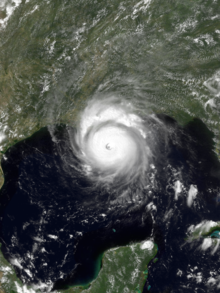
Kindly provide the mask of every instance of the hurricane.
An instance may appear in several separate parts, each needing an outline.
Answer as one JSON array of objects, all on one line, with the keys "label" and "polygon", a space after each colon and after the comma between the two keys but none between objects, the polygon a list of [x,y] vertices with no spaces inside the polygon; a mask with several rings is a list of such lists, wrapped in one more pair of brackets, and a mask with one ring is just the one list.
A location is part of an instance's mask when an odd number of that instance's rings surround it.
[{"label": "hurricane", "polygon": [[92,99],[81,114],[77,129],[75,140],[79,148],[78,156],[81,160],[84,169],[88,176],[94,181],[105,184],[109,183],[113,183],[120,186],[130,184],[138,181],[139,183],[144,184],[145,174],[149,166],[149,160],[151,155],[151,151],[147,143],[149,132],[143,120],[136,112],[137,111],[132,104],[126,101],[120,100],[115,97],[109,97],[103,100],[99,99]]}]

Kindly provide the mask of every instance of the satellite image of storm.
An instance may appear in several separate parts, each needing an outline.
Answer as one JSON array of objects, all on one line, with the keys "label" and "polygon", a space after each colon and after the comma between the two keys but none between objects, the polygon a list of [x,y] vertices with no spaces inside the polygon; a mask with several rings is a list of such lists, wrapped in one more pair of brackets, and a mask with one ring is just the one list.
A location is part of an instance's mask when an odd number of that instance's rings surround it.
[{"label": "satellite image of storm", "polygon": [[0,251],[0,293],[215,293],[220,292],[220,0],[6,0],[0,0]]}]

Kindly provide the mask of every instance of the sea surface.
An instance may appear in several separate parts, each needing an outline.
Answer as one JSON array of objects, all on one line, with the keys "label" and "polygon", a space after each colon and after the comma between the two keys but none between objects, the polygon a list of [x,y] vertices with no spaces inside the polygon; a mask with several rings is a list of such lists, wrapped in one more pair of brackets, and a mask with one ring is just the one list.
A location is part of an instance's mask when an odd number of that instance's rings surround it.
[{"label": "sea surface", "polygon": [[[207,265],[218,273],[218,262],[219,252],[212,256],[207,252],[205,265],[200,260],[201,250],[195,255],[195,251],[199,246],[198,241],[192,244],[185,241],[188,228],[205,220],[219,221],[219,204],[218,200],[220,164],[214,152],[213,135],[201,120],[196,119],[184,127],[179,126],[171,117],[160,115],[148,126],[158,139],[153,144],[157,156],[153,156],[152,163],[146,174],[149,179],[148,184],[138,191],[132,186],[125,186],[123,190],[111,186],[107,188],[94,182],[81,170],[82,166],[71,146],[73,136],[68,134],[76,131],[71,127],[63,125],[53,127],[53,131],[43,128],[35,134],[10,148],[3,156],[2,165],[5,176],[5,183],[0,193],[1,203],[0,215],[2,251],[6,259],[12,264],[23,283],[43,290],[64,289],[69,286],[86,285],[97,277],[100,267],[100,256],[108,249],[144,240],[151,237],[158,246],[158,263],[152,265],[147,284],[152,286],[152,292],[161,292],[166,289],[173,290],[183,290],[186,283],[188,266],[195,265],[203,275]],[[185,290],[195,292],[195,284],[191,281]],[[199,285],[201,289],[206,289],[209,276],[203,276],[207,279]],[[182,277],[178,275],[179,269],[184,273]],[[175,189],[179,181],[180,187]],[[192,191],[195,196],[191,198]]]}]

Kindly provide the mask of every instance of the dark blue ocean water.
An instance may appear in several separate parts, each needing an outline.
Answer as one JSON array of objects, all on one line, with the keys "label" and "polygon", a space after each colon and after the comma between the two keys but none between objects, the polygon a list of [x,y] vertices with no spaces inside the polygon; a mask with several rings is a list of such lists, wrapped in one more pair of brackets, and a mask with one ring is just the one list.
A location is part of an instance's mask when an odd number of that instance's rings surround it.
[{"label": "dark blue ocean water", "polygon": [[[31,137],[10,148],[3,157],[2,166],[5,176],[5,182],[0,195],[0,234],[4,256],[13,264],[18,275],[25,284],[54,284],[53,288],[58,289],[77,284],[86,284],[96,277],[100,264],[99,256],[107,249],[134,241],[141,241],[152,235],[158,246],[158,262],[150,265],[149,275],[145,290],[151,284],[151,292],[201,292],[206,288],[208,278],[205,274],[207,268],[218,271],[219,252],[213,256],[208,252],[201,252],[198,248],[199,243],[190,244],[185,241],[188,226],[198,224],[203,220],[218,220],[220,216],[217,198],[219,189],[220,166],[214,151],[213,135],[200,120],[195,119],[184,128],[177,125],[176,121],[166,116],[157,116],[159,122],[145,121],[154,134],[155,140],[148,143],[152,151],[151,162],[155,168],[149,168],[149,184],[145,186],[126,186],[128,192],[126,198],[120,199],[121,191],[95,184],[82,171],[81,163],[74,154],[71,146],[69,133],[74,133],[75,129],[65,125],[54,126],[52,130],[47,128],[42,129]],[[191,267],[197,266],[204,276],[203,282],[198,283],[195,279],[187,278],[187,271]],[[186,198],[191,184],[197,186],[198,194],[192,205],[188,207]],[[177,200],[174,200],[174,184],[177,180],[181,181],[184,187]],[[134,200],[133,193],[139,194],[138,200]],[[183,271],[181,276],[179,270]]]}]

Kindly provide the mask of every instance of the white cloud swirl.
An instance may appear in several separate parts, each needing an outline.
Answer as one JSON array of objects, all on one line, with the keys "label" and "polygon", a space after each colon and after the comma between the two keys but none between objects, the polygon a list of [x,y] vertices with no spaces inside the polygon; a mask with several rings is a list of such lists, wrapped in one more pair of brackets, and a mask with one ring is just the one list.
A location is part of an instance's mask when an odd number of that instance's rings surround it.
[{"label": "white cloud swirl", "polygon": [[125,101],[121,101],[113,97],[103,100],[95,99],[89,102],[87,106],[81,115],[77,131],[76,140],[80,150],[79,156],[83,163],[84,169],[90,177],[98,181],[109,183],[118,183],[121,185],[131,183],[137,180],[143,180],[149,163],[148,159],[150,155],[150,151],[146,142],[147,136],[147,131],[142,119],[136,114],[132,105]]}]

